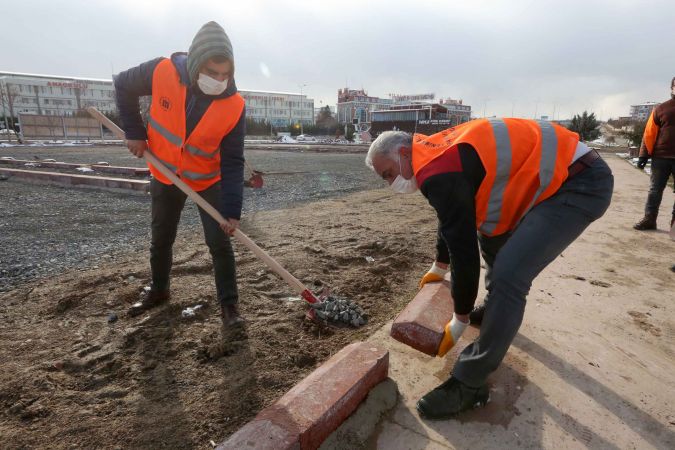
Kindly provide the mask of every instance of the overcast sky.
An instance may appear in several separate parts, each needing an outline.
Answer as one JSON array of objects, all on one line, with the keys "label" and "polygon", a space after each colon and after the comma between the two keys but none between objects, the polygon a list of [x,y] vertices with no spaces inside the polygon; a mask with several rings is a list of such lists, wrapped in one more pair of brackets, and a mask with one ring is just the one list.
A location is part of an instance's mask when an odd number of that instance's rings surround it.
[{"label": "overcast sky", "polygon": [[107,0],[16,1],[0,0],[3,45],[0,51],[0,71],[8,71],[102,78],[155,57],[187,50],[196,31],[210,19],[223,25],[233,44],[238,88],[298,92],[300,84],[317,106],[336,103],[338,87],[364,88],[371,95],[435,93],[437,97],[460,98],[472,106],[474,115],[533,117],[535,113],[563,119],[587,109],[604,119],[628,114],[630,104],[646,101],[662,101],[670,97],[669,83],[675,72],[675,5],[672,0],[447,1],[347,0],[339,1],[179,0]]}]

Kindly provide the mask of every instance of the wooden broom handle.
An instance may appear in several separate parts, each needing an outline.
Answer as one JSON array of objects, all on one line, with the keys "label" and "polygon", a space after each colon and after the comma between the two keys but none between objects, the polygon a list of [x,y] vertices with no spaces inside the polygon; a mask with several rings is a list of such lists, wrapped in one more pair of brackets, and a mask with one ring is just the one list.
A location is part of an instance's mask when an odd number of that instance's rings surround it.
[{"label": "wooden broom handle", "polygon": [[[147,148],[144,152],[144,156],[147,162],[151,164],[172,182],[215,220],[220,224],[227,222],[225,218],[210,204],[170,170]],[[301,282],[285,269],[265,251],[240,230],[236,229],[233,234],[236,239],[244,245],[269,267],[273,271],[289,284],[291,288],[302,294],[308,290]],[[118,126],[94,107],[89,106],[85,109],[96,119],[108,128],[121,140],[126,140],[124,133]]]}]

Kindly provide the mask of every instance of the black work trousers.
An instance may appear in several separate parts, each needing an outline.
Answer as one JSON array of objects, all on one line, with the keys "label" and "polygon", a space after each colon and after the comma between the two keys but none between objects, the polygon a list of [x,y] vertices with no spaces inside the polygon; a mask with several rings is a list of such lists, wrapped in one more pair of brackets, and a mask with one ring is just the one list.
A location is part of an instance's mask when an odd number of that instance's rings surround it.
[{"label": "black work trousers", "polygon": [[[172,265],[172,247],[174,243],[180,218],[187,196],[178,188],[174,185],[167,185],[152,178],[150,186],[150,191],[152,199],[152,233],[150,253],[150,259],[152,275],[152,289],[159,291],[168,291],[170,286],[170,273]],[[236,280],[236,269],[233,249],[228,235],[221,230],[219,224],[199,207],[199,212],[203,228],[206,243],[209,249],[213,263],[217,296],[221,305],[229,305],[238,303],[238,292]],[[220,182],[197,193],[215,208],[220,197]]]},{"label": "black work trousers", "polygon": [[[658,214],[664,190],[671,175],[675,178],[675,158],[658,158],[652,158],[651,169],[650,186],[646,203],[645,210],[645,215],[652,215],[656,217]],[[672,218],[675,218],[675,201],[672,208]]]}]

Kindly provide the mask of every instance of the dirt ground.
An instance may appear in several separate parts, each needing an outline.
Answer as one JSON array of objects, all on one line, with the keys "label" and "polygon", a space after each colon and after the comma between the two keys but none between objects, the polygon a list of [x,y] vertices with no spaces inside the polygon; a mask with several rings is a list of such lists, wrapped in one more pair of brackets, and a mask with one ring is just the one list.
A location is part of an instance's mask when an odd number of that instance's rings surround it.
[{"label": "dirt ground", "polygon": [[[124,314],[150,276],[145,252],[134,252],[91,270],[67,272],[0,294],[0,448],[23,448],[43,446],[63,448],[210,448],[209,440],[220,442],[345,344],[366,337],[392,317],[413,294],[420,270],[431,261],[434,241],[419,244],[418,234],[435,229],[432,211],[422,207],[419,196],[394,197],[388,190],[375,190],[308,204],[297,208],[247,214],[241,228],[300,279],[318,291],[325,287],[359,302],[370,322],[362,328],[327,329],[308,324],[304,319],[305,305],[241,245],[237,250],[242,311],[247,320],[246,327],[229,334],[224,356],[211,360],[205,351],[219,340],[220,327],[209,258],[200,232],[192,230],[180,234],[176,245],[171,304],[134,319]],[[182,319],[182,309],[204,303],[204,312],[194,319]],[[118,314],[117,322],[107,323],[110,313]]]},{"label": "dirt ground", "polygon": [[[386,190],[372,190],[286,209],[248,213],[241,228],[300,279],[316,290],[327,287],[360,303],[370,318],[365,328],[327,329],[305,322],[305,307],[286,286],[240,245],[237,249],[242,309],[247,326],[229,333],[223,354],[210,359],[205,351],[218,341],[220,327],[209,258],[199,230],[182,231],[176,245],[171,304],[133,319],[124,314],[149,276],[145,252],[128,253],[94,270],[65,272],[0,294],[0,448],[208,448],[224,439],[345,344],[371,336],[395,316],[416,291],[416,282],[434,256],[435,216],[421,195],[397,196]],[[571,297],[595,300],[594,315],[621,299],[621,319],[608,325],[613,333],[605,334],[606,318],[591,322],[599,340],[585,339],[584,348],[570,349],[552,363],[558,370],[574,371],[564,359],[580,355],[579,370],[587,372],[608,364],[603,356],[605,340],[624,349],[626,372],[606,375],[613,381],[624,375],[628,392],[642,401],[654,401],[655,391],[673,392],[672,376],[656,386],[662,364],[635,355],[673,358],[672,295],[669,304],[664,298],[673,292],[672,247],[663,232],[630,235],[628,242],[614,242],[611,229],[629,230],[646,190],[646,177],[641,175],[615,194],[608,230],[582,236],[588,270],[551,268],[553,274],[534,284],[530,303],[543,319],[531,328],[557,331],[556,339],[575,339],[556,319],[567,305],[552,302],[552,292],[567,291]],[[675,421],[666,396],[636,413],[632,403],[622,406],[620,397],[613,396],[612,405],[640,418],[652,414],[659,419],[643,422],[660,433]],[[417,373],[429,359],[416,356],[393,368],[409,374],[405,402],[414,402],[418,393],[439,380],[425,380]],[[521,337],[503,370],[515,373],[504,396],[515,404],[521,394],[524,376],[517,370],[523,359],[519,348],[541,350]],[[446,440],[449,446],[462,446],[455,427],[439,438],[435,429],[417,427],[408,438],[423,447]],[[501,428],[522,414],[512,403],[492,421]],[[583,388],[588,379],[581,376],[577,385],[603,405],[608,392],[593,384]],[[396,448],[396,435],[393,431],[377,436],[379,448]],[[207,304],[202,315],[184,320],[180,311],[195,304]],[[392,419],[395,429],[418,420],[404,411]],[[637,283],[628,279],[636,266],[642,267],[641,292],[632,292]],[[437,360],[435,376],[446,377],[452,360]],[[558,436],[547,434],[538,444],[553,448]],[[575,405],[559,419],[574,425]],[[639,365],[650,367],[642,378],[631,374]],[[562,385],[538,387],[538,392],[561,391]],[[547,420],[522,425],[523,431],[542,426]],[[636,171],[626,162],[616,159],[623,171]],[[565,314],[572,325],[584,315]],[[555,351],[557,343],[546,341],[546,352]],[[601,423],[591,436],[607,434]],[[492,429],[493,443],[506,441]],[[629,331],[628,337],[615,335],[617,329]],[[109,314],[116,313],[119,320],[109,323]],[[649,397],[640,397],[640,389],[649,390]],[[535,405],[544,405],[543,398],[534,398]],[[559,264],[568,264],[567,251]],[[544,369],[536,374],[550,378]]]}]

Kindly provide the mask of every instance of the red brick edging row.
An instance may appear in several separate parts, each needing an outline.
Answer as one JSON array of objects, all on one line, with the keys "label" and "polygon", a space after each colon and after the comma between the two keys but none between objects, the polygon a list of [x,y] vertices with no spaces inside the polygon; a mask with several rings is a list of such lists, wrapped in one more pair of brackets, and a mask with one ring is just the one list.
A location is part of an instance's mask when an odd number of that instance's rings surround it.
[{"label": "red brick edging row", "polygon": [[30,170],[0,168],[0,173],[9,175],[25,179],[66,185],[81,186],[90,186],[104,188],[129,190],[147,192],[149,188],[149,181],[145,180],[139,180],[93,176],[64,174],[60,173]]},{"label": "red brick edging row", "polygon": [[252,448],[259,449],[315,449],[357,408],[372,388],[388,377],[389,352],[371,343],[357,342],[345,347],[295,386],[276,402],[262,411],[251,421],[218,446],[219,450]]}]

